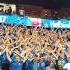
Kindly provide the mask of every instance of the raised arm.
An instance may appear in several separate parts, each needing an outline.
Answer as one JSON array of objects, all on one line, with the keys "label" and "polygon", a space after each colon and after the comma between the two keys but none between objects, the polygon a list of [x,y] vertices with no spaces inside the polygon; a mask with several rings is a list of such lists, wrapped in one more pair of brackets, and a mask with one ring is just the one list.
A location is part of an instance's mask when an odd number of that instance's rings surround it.
[{"label": "raised arm", "polygon": [[9,62],[13,61],[11,60],[8,48],[6,46],[6,55]]}]

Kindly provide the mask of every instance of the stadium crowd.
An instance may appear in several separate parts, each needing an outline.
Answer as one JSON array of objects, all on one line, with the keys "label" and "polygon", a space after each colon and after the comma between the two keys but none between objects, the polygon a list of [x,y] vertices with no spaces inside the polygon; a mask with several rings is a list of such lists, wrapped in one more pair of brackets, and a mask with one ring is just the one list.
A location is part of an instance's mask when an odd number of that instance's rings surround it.
[{"label": "stadium crowd", "polygon": [[0,69],[3,70],[63,70],[63,68],[66,63],[70,62],[70,30],[59,29],[55,29],[39,28],[41,27],[36,28],[32,27],[20,26],[4,25],[0,25]]}]

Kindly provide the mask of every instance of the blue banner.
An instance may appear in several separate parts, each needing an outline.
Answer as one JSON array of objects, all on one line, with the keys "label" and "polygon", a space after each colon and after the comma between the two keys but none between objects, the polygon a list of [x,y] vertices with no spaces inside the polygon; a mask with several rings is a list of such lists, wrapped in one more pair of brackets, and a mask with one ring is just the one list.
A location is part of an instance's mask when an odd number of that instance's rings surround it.
[{"label": "blue banner", "polygon": [[57,20],[47,19],[43,19],[42,27],[49,28],[70,28],[70,20],[64,19]]},{"label": "blue banner", "polygon": [[42,27],[47,28],[51,28],[51,24],[52,20],[48,19],[42,19]]},{"label": "blue banner", "polygon": [[31,23],[29,19],[27,18],[29,17],[22,17],[15,15],[0,15],[0,23],[2,23],[14,25],[21,25],[19,24],[27,26],[31,26]]},{"label": "blue banner", "polygon": [[61,26],[60,24],[61,28],[70,28],[70,20],[63,19],[59,20],[61,21]]},{"label": "blue banner", "polygon": [[49,19],[44,19],[38,18],[26,17],[27,16],[23,17],[16,15],[0,15],[0,23],[2,23],[14,25],[21,25],[19,24],[26,26],[34,26],[38,27],[51,28],[70,28],[70,20],[64,19],[55,20]]}]

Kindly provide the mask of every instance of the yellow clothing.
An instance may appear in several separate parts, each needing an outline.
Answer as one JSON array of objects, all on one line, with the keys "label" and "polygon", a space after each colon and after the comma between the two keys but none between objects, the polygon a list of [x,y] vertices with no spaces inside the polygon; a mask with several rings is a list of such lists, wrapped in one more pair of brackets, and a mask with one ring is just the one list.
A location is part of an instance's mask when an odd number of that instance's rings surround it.
[{"label": "yellow clothing", "polygon": [[3,41],[4,46],[8,46],[10,43],[9,39],[8,38],[4,40]]}]

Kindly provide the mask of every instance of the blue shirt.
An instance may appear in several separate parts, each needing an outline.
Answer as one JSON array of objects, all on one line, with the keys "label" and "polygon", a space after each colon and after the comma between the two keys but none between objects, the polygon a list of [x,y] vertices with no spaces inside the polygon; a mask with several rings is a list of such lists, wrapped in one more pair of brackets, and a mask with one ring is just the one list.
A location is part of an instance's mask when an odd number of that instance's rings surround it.
[{"label": "blue shirt", "polygon": [[6,57],[6,52],[4,52],[0,57],[2,58],[0,58],[2,63],[8,63],[7,56]]},{"label": "blue shirt", "polygon": [[23,62],[21,61],[17,62],[16,57],[12,52],[11,58],[12,62],[11,60],[10,66],[10,70],[22,70],[23,66]]},{"label": "blue shirt", "polygon": [[33,70],[38,70],[38,63],[37,62],[33,62]]},{"label": "blue shirt", "polygon": [[27,64],[28,70],[33,70],[33,61],[29,61],[28,59]]}]

